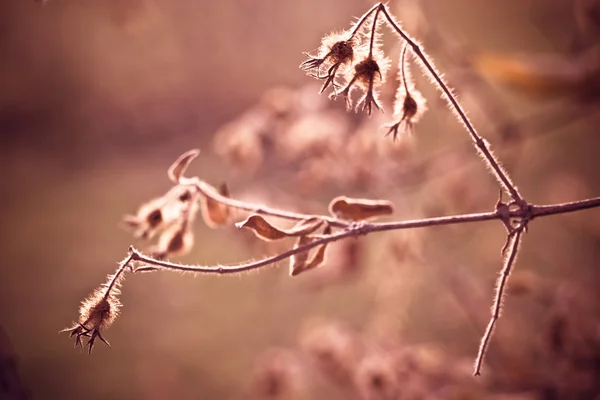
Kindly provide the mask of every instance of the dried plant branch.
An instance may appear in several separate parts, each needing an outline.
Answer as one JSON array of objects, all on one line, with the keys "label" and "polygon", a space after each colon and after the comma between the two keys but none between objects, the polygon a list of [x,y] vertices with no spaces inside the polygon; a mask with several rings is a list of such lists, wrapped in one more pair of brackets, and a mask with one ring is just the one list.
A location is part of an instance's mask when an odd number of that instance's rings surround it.
[{"label": "dried plant branch", "polygon": [[[318,246],[333,242],[357,235],[356,230],[345,230],[335,234],[324,236],[313,241],[304,244],[277,255],[253,262],[243,263],[238,265],[226,266],[221,265],[215,266],[187,265],[159,260],[144,255],[135,249],[131,249],[131,255],[133,260],[145,263],[149,266],[160,267],[157,269],[161,269],[183,272],[190,272],[204,274],[216,274],[221,275],[241,273],[262,268],[266,266],[272,265],[298,254],[304,253]],[[133,271],[143,271],[147,269],[143,265]]]},{"label": "dried plant branch", "polygon": [[130,251],[127,257],[120,263],[118,268],[115,273],[110,280],[106,288],[106,292],[104,296],[103,295],[103,300],[106,300],[110,295],[112,291],[115,287],[122,275],[130,265],[130,264],[133,259],[133,257]]},{"label": "dried plant branch", "polygon": [[187,182],[197,188],[200,193],[224,205],[241,210],[263,215],[276,217],[296,221],[306,220],[312,218],[318,218],[326,222],[332,226],[341,228],[345,228],[349,226],[350,222],[327,216],[321,215],[314,215],[297,213],[273,208],[259,204],[255,204],[226,197],[218,193],[212,186],[197,178],[190,178]]},{"label": "dried plant branch", "polygon": [[483,157],[487,165],[503,188],[510,194],[511,198],[518,203],[522,203],[522,198],[518,190],[509,177],[507,173],[493,154],[489,148],[489,144],[479,135],[455,96],[435,68],[433,62],[429,60],[415,40],[406,34],[384,4],[380,2],[380,8],[389,23],[397,34],[411,46],[412,50],[433,79],[438,87],[444,94],[451,107],[470,134],[473,141],[476,147]]},{"label": "dried plant branch", "polygon": [[377,11],[377,13],[379,12],[380,8],[380,4],[376,4],[364,14],[359,19],[354,25],[353,29],[351,31],[351,37],[352,37],[357,33],[373,12]]},{"label": "dried plant branch", "polygon": [[482,339],[475,363],[474,375],[479,376],[481,373],[482,364],[494,329],[497,321],[500,315],[503,297],[507,281],[510,274],[518,253],[519,247],[521,243],[521,238],[524,227],[522,227],[514,231],[516,232],[507,238],[508,242],[508,255],[506,258],[504,266],[497,283],[495,300],[492,309],[492,315]]},{"label": "dried plant branch", "polygon": [[597,197],[589,199],[558,204],[541,206],[531,206],[531,213],[532,217],[535,217],[551,215],[568,213],[593,208],[600,206],[600,197]]},{"label": "dried plant branch", "polygon": [[[302,253],[319,246],[351,237],[356,237],[378,232],[427,227],[462,224],[486,221],[505,218],[503,214],[497,210],[491,212],[466,214],[382,223],[369,223],[365,222],[352,224],[348,224],[345,229],[334,234],[321,237],[300,247],[295,248],[274,256],[257,261],[233,266],[209,266],[187,265],[159,260],[144,255],[137,250],[130,248],[130,259],[166,269],[183,272],[194,272],[212,274],[232,274],[249,271],[280,262],[294,255]],[[600,207],[600,197],[592,199],[562,204],[539,206],[531,206],[531,216],[546,216],[567,213],[591,208]],[[514,210],[509,213],[510,218],[524,218],[522,210]],[[306,218],[321,218],[325,220],[328,216],[306,215]],[[519,229],[516,234],[510,237],[521,237],[522,229]],[[515,248],[513,239],[509,244],[511,251]],[[302,214],[294,214],[292,219],[296,219]],[[135,271],[143,271],[143,268],[136,268]],[[243,210],[251,207],[244,206]],[[244,204],[241,200],[236,202]],[[121,266],[118,271],[122,271]],[[280,216],[285,214],[276,214]]]},{"label": "dried plant branch", "polygon": [[369,47],[369,52],[368,56],[369,58],[373,57],[373,52],[377,30],[377,24],[378,16],[381,10],[381,7],[377,7],[374,14],[372,27],[371,30],[370,40]]},{"label": "dried plant branch", "polygon": [[[262,268],[301,254],[306,254],[315,247],[320,249],[307,269],[311,269],[323,262],[325,255],[325,246],[330,243],[378,232],[425,227],[478,222],[499,219],[509,228],[512,220],[518,220],[522,224],[514,231],[509,233],[511,248],[499,287],[494,309],[493,319],[483,340],[478,360],[478,373],[498,315],[505,284],[515,259],[522,232],[533,218],[571,212],[600,206],[600,197],[575,202],[541,206],[529,205],[525,208],[512,209],[499,200],[495,210],[490,212],[378,223],[364,221],[370,217],[389,214],[393,209],[390,202],[339,197],[332,200],[329,211],[346,219],[333,218],[325,215],[313,215],[289,212],[250,203],[223,196],[213,187],[197,178],[187,178],[179,176],[177,185],[164,196],[170,201],[179,200],[188,206],[181,208],[184,225],[188,225],[190,212],[194,207],[188,201],[199,201],[199,194],[210,198],[215,202],[228,207],[300,222],[295,229],[273,230],[279,234],[268,238],[281,238],[303,235],[310,240],[301,239],[296,246],[284,252],[261,260],[229,266],[184,265],[145,255],[132,247],[108,282],[83,303],[79,323],[66,330],[76,337],[76,344],[81,344],[81,337],[89,337],[88,344],[90,353],[96,337],[108,344],[101,335],[101,330],[109,326],[115,319],[120,305],[117,298],[119,286],[125,272],[147,272],[166,270],[204,274],[233,274]],[[323,223],[327,224],[327,230],[321,235],[312,233]],[[292,276],[298,274],[301,269],[290,270]],[[164,207],[169,206],[168,202],[157,202]],[[338,228],[338,232],[332,232],[331,227]],[[187,192],[191,188],[195,188],[197,192]],[[178,197],[173,193],[181,193]]]},{"label": "dried plant branch", "polygon": [[[343,196],[333,199],[328,208],[332,216],[295,213],[231,198],[226,187],[220,191],[197,177],[185,178],[184,174],[191,161],[200,153],[197,149],[186,152],[168,169],[168,176],[176,185],[167,194],[144,205],[135,217],[128,216],[124,224],[136,230],[136,236],[149,240],[153,234],[160,232],[161,248],[150,256],[131,247],[116,271],[81,307],[79,322],[67,330],[76,338],[76,345],[81,343],[82,337],[87,337],[90,353],[96,337],[108,344],[101,335],[101,331],[113,322],[120,306],[117,297],[124,272],[149,272],[163,270],[204,274],[234,274],[263,268],[291,258],[290,275],[294,276],[317,267],[324,262],[327,244],[379,232],[496,220],[500,220],[507,229],[506,256],[498,284],[490,321],[481,342],[475,365],[475,376],[480,374],[487,349],[500,314],[505,288],[519,251],[523,233],[527,231],[528,225],[535,218],[600,207],[600,197],[567,203],[537,206],[526,202],[491,150],[488,143],[478,134],[455,96],[417,42],[404,31],[383,3],[378,3],[365,13],[350,30],[324,40],[319,56],[311,56],[300,66],[312,76],[325,81],[321,92],[331,85],[334,97],[341,78],[345,86],[341,92],[350,106],[350,91],[357,88],[365,92],[356,106],[371,115],[373,105],[379,110],[377,88],[384,82],[387,63],[377,39],[377,20],[382,15],[404,42],[401,58],[401,95],[396,98],[403,101],[401,122],[406,119],[411,123],[413,117],[423,110],[424,101],[419,106],[409,91],[418,93],[407,83],[405,57],[408,45],[420,62],[422,68],[445,97],[450,108],[464,125],[483,161],[512,200],[507,204],[499,199],[493,211],[421,219],[386,222],[366,222],[370,219],[393,213],[393,204],[384,200],[350,199]],[[202,201],[205,207],[203,216],[210,227],[230,223],[230,208],[254,213],[237,227],[252,229],[261,239],[269,241],[295,237],[296,243],[288,250],[261,260],[232,265],[201,266],[175,263],[163,259],[190,249],[193,237],[189,228]],[[277,228],[259,214],[297,222],[293,228]],[[372,15],[373,20],[370,35],[361,31]],[[321,75],[321,67],[327,68],[327,75]],[[309,258],[309,252],[317,248],[313,256]],[[400,123],[395,126],[394,139]]]}]

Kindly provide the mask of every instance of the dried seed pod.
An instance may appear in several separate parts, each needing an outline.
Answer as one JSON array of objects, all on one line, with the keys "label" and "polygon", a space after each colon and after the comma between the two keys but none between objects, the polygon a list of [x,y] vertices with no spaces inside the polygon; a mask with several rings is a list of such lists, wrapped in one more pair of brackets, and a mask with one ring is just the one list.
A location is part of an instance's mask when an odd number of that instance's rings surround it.
[{"label": "dried seed pod", "polygon": [[133,229],[135,238],[150,239],[154,234],[165,226],[165,199],[161,197],[149,201],[141,205],[136,215],[125,215],[121,222],[121,226],[126,229]]},{"label": "dried seed pod", "polygon": [[[69,332],[71,337],[75,337],[75,346],[81,346],[83,349],[82,337],[89,337],[87,344],[88,349],[88,353],[91,353],[96,339],[97,338],[109,346],[111,345],[103,338],[101,331],[109,327],[118,316],[121,305],[118,298],[120,292],[119,288],[122,280],[122,274],[116,280],[113,275],[109,275],[107,282],[99,288],[91,295],[82,302],[79,312],[79,321],[71,327],[63,330],[60,332]],[[107,295],[108,289],[110,291]]]},{"label": "dried seed pod", "polygon": [[152,256],[159,259],[163,259],[172,256],[187,254],[193,246],[194,241],[194,237],[187,223],[172,225],[161,234],[158,244],[151,251]]},{"label": "dried seed pod", "polygon": [[[344,98],[348,109],[352,109],[351,92],[356,86],[360,88],[365,92],[356,105],[356,112],[360,108],[371,116],[373,105],[378,111],[382,109],[379,103],[378,93],[377,89],[385,80],[385,75],[389,67],[389,60],[378,51],[374,51],[355,65],[353,74],[345,86],[340,93]],[[336,97],[335,93],[332,97]]]},{"label": "dried seed pod", "polygon": [[422,116],[426,110],[426,101],[419,91],[415,89],[414,84],[411,78],[406,55],[409,45],[405,45],[402,50],[400,63],[399,76],[399,84],[394,103],[394,116],[396,120],[393,124],[389,125],[387,135],[393,134],[393,141],[397,140],[401,128],[407,133],[412,133],[414,125]]},{"label": "dried seed pod", "polygon": [[[346,32],[329,35],[323,39],[321,47],[317,56],[312,56],[306,52],[305,55],[309,58],[301,64],[300,68],[312,76],[319,79],[324,79],[325,81],[320,91],[322,94],[331,84],[335,88],[335,79],[338,72],[344,73],[347,66],[351,64],[354,58],[355,54],[354,48],[357,44],[350,34]],[[325,75],[321,75],[321,67],[327,67],[327,71]]]}]

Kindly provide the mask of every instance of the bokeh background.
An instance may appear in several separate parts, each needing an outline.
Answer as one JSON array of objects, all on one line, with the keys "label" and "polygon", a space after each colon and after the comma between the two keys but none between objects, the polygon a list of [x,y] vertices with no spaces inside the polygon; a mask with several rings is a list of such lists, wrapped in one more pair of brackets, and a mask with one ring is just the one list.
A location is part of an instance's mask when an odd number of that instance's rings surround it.
[{"label": "bokeh background", "polygon": [[[429,110],[409,141],[391,142],[378,127],[392,115],[393,75],[384,94],[386,112],[368,120],[316,95],[318,84],[297,68],[305,51],[313,51],[328,32],[345,28],[373,4],[363,0],[194,2],[181,0],[30,1],[0,1],[0,181],[1,187],[0,349],[3,398],[91,399],[374,398],[362,362],[373,354],[383,357],[374,369],[390,364],[389,354],[409,353],[415,360],[421,398],[599,399],[600,335],[599,315],[600,210],[535,220],[526,236],[500,326],[492,342],[484,377],[475,380],[468,375],[491,307],[504,233],[501,224],[492,222],[362,238],[350,248],[341,247],[320,270],[289,279],[287,265],[237,277],[195,277],[164,272],[129,276],[123,287],[121,317],[104,334],[114,347],[98,346],[90,357],[73,348],[70,338],[56,333],[76,320],[79,302],[105,280],[135,240],[117,225],[124,214],[135,213],[140,204],[169,190],[166,169],[178,155],[191,148],[203,149],[189,171],[212,183],[228,182],[233,196],[300,211],[327,213],[327,201],[340,194],[393,200],[399,219],[491,210],[497,198],[497,187],[469,146],[468,136],[414,66],[415,83],[428,99]],[[529,202],[546,204],[599,196],[600,109],[599,2],[532,0],[475,1],[393,0],[389,6],[422,43],[455,88],[482,134],[491,142]],[[199,220],[194,228],[195,248],[178,261],[201,264],[236,263],[277,251],[228,226],[214,231]],[[270,120],[284,120],[255,140],[251,116],[267,107]],[[346,379],[330,379],[323,353],[334,361],[344,360]],[[330,157],[361,134],[353,157]],[[396,373],[385,375],[404,394],[414,389]],[[394,59],[400,48],[391,32],[385,32],[385,47]],[[434,392],[443,375],[453,391]],[[241,128],[251,139],[234,142]]]}]

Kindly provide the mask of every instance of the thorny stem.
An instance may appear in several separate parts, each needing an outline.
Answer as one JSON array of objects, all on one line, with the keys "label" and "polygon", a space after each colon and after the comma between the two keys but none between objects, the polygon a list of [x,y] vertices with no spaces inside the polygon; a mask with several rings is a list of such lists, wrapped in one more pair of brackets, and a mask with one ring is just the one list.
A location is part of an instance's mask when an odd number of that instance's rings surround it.
[{"label": "thorny stem", "polygon": [[492,309],[492,315],[481,342],[474,368],[474,375],[477,376],[481,375],[482,364],[495,326],[500,314],[505,287],[513,265],[516,259],[521,241],[521,236],[524,229],[518,229],[514,235],[510,236],[508,240],[510,240],[508,257],[506,259],[504,267],[498,280],[496,297]]},{"label": "thorny stem", "polygon": [[470,134],[475,145],[482,154],[490,168],[501,185],[511,196],[517,202],[522,204],[523,200],[517,189],[511,181],[506,171],[501,167],[499,162],[489,149],[485,141],[477,132],[448,86],[434,68],[432,62],[426,57],[417,43],[409,36],[404,32],[387,10],[386,6],[382,3],[379,3],[379,7],[392,27],[411,47],[413,51],[421,61],[442,91],[464,125]]}]

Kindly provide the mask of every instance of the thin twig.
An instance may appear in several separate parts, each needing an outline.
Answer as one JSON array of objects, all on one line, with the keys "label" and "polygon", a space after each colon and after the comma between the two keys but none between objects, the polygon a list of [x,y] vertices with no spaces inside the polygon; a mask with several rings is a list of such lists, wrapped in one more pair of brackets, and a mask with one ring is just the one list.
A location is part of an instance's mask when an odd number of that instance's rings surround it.
[{"label": "thin twig", "polygon": [[103,297],[103,300],[107,300],[109,297],[111,292],[116,285],[119,280],[120,276],[122,275],[133,259],[132,247],[130,247],[128,256],[121,262],[117,270],[106,287],[106,291]]},{"label": "thin twig", "polygon": [[388,11],[386,6],[380,2],[379,7],[394,30],[398,34],[411,46],[413,51],[423,64],[440,89],[444,94],[453,109],[470,134],[473,141],[476,147],[481,153],[488,166],[498,181],[516,202],[521,203],[523,200],[515,185],[511,181],[506,171],[502,168],[500,163],[495,157],[489,148],[485,140],[479,135],[470,121],[454,95],[434,67],[432,62],[425,56],[420,47],[412,38],[405,33]]},{"label": "thin twig", "polygon": [[350,34],[350,38],[351,38],[358,32],[360,28],[372,13],[378,9],[378,13],[380,9],[380,4],[376,4],[361,17],[356,23]]},{"label": "thin twig", "polygon": [[[322,219],[334,227],[347,228],[351,226],[350,222],[324,215],[296,213],[247,202],[223,196],[216,191],[211,186],[197,178],[190,179],[201,193],[227,206],[263,215],[298,221],[314,218]],[[431,218],[380,223],[370,223],[365,225],[370,233],[379,231],[394,230],[461,223],[483,221],[495,219],[501,219],[498,213],[494,212],[476,213]],[[591,208],[600,207],[600,197],[553,205],[530,205],[529,210],[531,214],[530,219],[534,217],[567,213]],[[510,218],[521,218],[525,217],[523,210],[511,210]]]},{"label": "thin twig", "polygon": [[600,197],[595,197],[595,198],[559,204],[538,206],[531,205],[531,213],[532,217],[546,216],[550,215],[567,213],[598,207],[600,206]]},{"label": "thin twig", "polygon": [[325,221],[334,227],[343,228],[347,228],[351,223],[328,216],[322,215],[315,215],[298,213],[282,210],[261,205],[238,200],[223,196],[219,193],[211,186],[197,178],[190,178],[190,183],[195,186],[200,193],[211,198],[216,201],[230,207],[263,215],[276,217],[295,221],[299,221],[314,218],[318,218]]},{"label": "thin twig", "polygon": [[315,247],[328,243],[354,236],[357,234],[352,230],[345,230],[331,235],[325,236],[277,255],[265,258],[261,260],[237,265],[225,266],[221,265],[215,266],[187,265],[158,260],[144,255],[133,248],[133,260],[147,263],[148,265],[160,267],[164,269],[182,272],[190,272],[206,274],[232,274],[250,271],[273,264],[291,257],[297,254],[304,253]]},{"label": "thin twig", "polygon": [[408,94],[409,92],[406,73],[405,70],[405,58],[408,47],[408,46],[409,45],[405,44],[402,49],[400,65],[402,78],[402,83],[405,90],[405,93]]},{"label": "thin twig", "polygon": [[482,364],[496,323],[500,315],[505,287],[513,265],[514,265],[521,241],[521,236],[524,229],[517,229],[514,234],[508,237],[509,243],[509,252],[504,267],[498,280],[496,297],[492,309],[492,315],[481,342],[477,357],[475,362],[474,373],[475,376],[479,376],[481,373]]},{"label": "thin twig", "polygon": [[368,58],[372,58],[373,53],[373,49],[375,41],[377,26],[377,21],[380,10],[381,12],[381,7],[377,7],[375,14],[373,18],[373,23],[371,33]]}]

